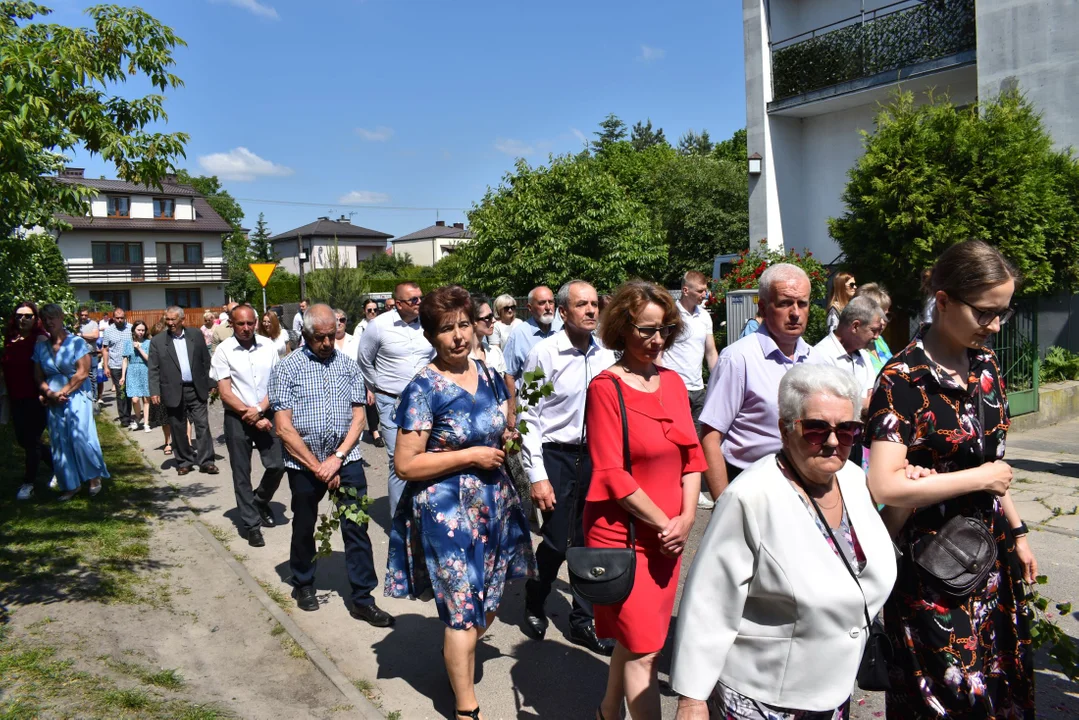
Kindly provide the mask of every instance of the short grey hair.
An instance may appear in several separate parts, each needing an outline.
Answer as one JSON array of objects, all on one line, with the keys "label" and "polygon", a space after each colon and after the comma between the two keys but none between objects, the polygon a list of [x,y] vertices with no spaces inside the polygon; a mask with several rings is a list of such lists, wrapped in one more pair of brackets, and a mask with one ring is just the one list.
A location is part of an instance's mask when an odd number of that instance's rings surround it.
[{"label": "short grey hair", "polygon": [[809,285],[809,278],[803,269],[795,265],[787,263],[778,263],[769,266],[759,278],[758,297],[770,303],[774,300],[774,288],[777,283],[793,280],[803,280]]},{"label": "short grey hair", "polygon": [[824,395],[849,400],[852,406],[851,420],[855,420],[859,417],[863,395],[863,390],[851,372],[830,365],[802,363],[796,365],[785,374],[779,385],[778,406],[780,420],[790,431],[798,420],[803,419],[809,400],[816,395]]},{"label": "short grey hair", "polygon": [[540,285],[530,290],[527,296],[527,300],[529,304],[533,303],[535,294],[537,290],[542,289],[550,289],[545,285]]},{"label": "short grey hair", "polygon": [[302,332],[305,337],[313,336],[316,322],[320,320],[325,320],[326,311],[333,317],[335,329],[336,327],[336,312],[329,306],[323,303],[319,303],[310,306],[303,316],[302,328]]},{"label": "short grey hair", "polygon": [[494,301],[494,309],[496,313],[501,313],[504,308],[516,306],[516,300],[511,294],[501,294]]},{"label": "short grey hair", "polygon": [[866,296],[858,296],[850,300],[839,316],[839,326],[850,327],[856,320],[864,326],[870,324],[878,318],[883,317],[884,312],[876,301]]},{"label": "short grey hair", "polygon": [[182,320],[186,316],[183,308],[175,305],[165,308],[165,314],[173,313],[177,314],[178,318]]},{"label": "short grey hair", "polygon": [[556,307],[569,310],[569,297],[572,286],[577,285],[585,285],[592,287],[591,283],[581,279],[573,279],[561,285],[555,297]]}]

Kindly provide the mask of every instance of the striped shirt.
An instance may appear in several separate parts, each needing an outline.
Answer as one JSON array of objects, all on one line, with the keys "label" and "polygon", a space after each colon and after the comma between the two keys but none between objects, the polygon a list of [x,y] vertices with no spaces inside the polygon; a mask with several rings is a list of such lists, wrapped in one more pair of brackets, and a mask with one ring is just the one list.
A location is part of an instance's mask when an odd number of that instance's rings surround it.
[{"label": "striped shirt", "polygon": [[[304,443],[320,463],[332,455],[347,437],[352,421],[352,407],[365,405],[366,391],[361,373],[355,361],[338,351],[328,360],[320,360],[309,348],[305,347],[292,353],[275,365],[270,378],[268,394],[271,408],[274,412],[292,410],[292,423]],[[345,464],[362,459],[358,442],[344,459]],[[285,464],[287,468],[306,469],[286,451]]]}]

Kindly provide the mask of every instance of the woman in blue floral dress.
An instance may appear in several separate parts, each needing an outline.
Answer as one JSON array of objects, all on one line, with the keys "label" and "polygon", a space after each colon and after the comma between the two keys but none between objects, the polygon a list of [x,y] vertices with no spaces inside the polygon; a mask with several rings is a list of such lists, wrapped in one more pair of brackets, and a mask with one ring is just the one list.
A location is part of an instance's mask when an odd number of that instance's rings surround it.
[{"label": "woman in blue floral dress", "polygon": [[422,369],[401,393],[396,413],[398,436],[395,455],[395,471],[409,484],[396,512],[391,533],[385,594],[392,597],[435,598],[440,618],[447,626],[444,636],[444,660],[457,703],[457,716],[477,720],[481,717],[474,689],[475,646],[494,619],[507,581],[535,576],[535,564],[527,522],[517,493],[504,468],[503,443],[516,432],[506,427],[508,393],[501,377],[478,360],[471,359],[474,312],[469,292],[458,286],[448,286],[425,296],[420,307],[420,322],[437,355],[432,363]]}]

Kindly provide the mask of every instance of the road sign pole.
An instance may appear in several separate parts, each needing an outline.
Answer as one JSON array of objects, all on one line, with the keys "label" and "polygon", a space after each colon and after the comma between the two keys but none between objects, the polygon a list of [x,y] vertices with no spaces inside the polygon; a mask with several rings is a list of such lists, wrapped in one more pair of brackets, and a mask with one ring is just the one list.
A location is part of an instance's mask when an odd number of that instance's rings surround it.
[{"label": "road sign pole", "polygon": [[267,311],[267,300],[266,291],[265,287],[262,288],[263,306],[263,315],[265,315]]}]

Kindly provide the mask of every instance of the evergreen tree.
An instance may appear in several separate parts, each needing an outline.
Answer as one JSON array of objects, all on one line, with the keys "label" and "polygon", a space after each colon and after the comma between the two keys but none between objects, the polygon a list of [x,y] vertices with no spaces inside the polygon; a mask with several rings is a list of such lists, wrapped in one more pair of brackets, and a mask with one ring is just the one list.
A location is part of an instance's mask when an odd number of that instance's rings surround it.
[{"label": "evergreen tree", "polygon": [[667,144],[663,129],[659,128],[653,129],[652,124],[649,117],[644,125],[638,121],[633,127],[630,140],[635,150],[640,151],[656,145]]},{"label": "evergreen tree", "polygon": [[594,153],[599,154],[612,144],[626,139],[626,124],[613,113],[610,113],[605,120],[600,123],[601,130],[593,133],[599,139],[592,141],[592,149]]},{"label": "evergreen tree", "polygon": [[706,157],[712,153],[713,145],[708,134],[707,130],[703,130],[699,135],[694,130],[690,129],[679,139],[678,150],[681,155],[695,155]]},{"label": "evergreen tree", "polygon": [[260,212],[258,218],[254,232],[250,236],[251,251],[254,261],[263,263],[276,262],[276,255],[269,240],[272,234],[265,220],[264,213]]}]

